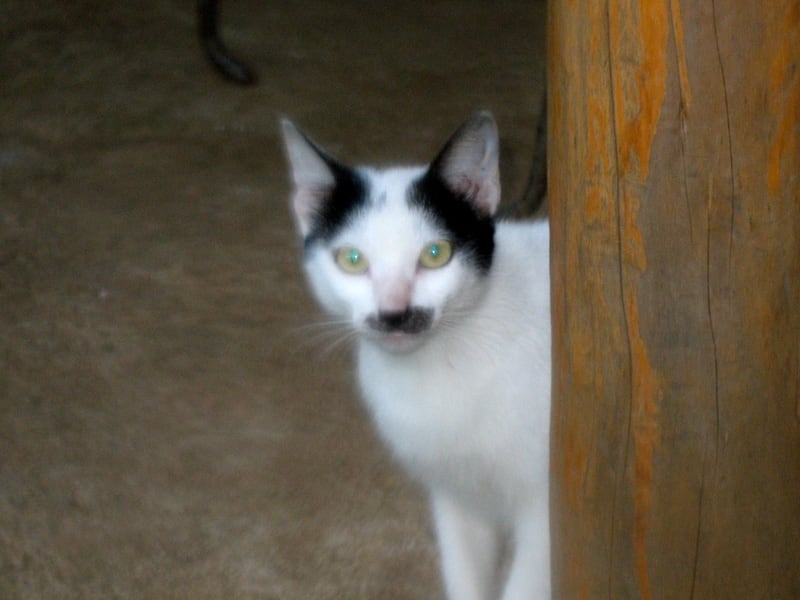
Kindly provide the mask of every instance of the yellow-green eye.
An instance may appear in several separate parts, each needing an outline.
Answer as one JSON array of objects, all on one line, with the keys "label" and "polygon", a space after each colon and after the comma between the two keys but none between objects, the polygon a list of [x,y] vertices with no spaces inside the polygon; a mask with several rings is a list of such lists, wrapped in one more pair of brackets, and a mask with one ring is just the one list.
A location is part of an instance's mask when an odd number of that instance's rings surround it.
[{"label": "yellow-green eye", "polygon": [[340,269],[347,273],[354,274],[360,274],[366,272],[369,265],[367,260],[361,251],[353,247],[342,247],[336,251],[335,256],[336,263]]},{"label": "yellow-green eye", "polygon": [[429,269],[433,269],[442,267],[448,263],[452,256],[452,246],[448,241],[442,240],[430,243],[425,247],[420,255],[419,261],[422,266]]}]

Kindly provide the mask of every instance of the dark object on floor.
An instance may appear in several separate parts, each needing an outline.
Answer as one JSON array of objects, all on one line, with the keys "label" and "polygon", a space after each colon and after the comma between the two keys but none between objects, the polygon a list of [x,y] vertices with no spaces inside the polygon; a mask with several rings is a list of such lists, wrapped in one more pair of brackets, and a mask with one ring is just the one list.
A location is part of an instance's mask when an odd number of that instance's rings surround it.
[{"label": "dark object on floor", "polygon": [[257,79],[251,69],[231,55],[220,38],[218,30],[219,9],[217,0],[198,0],[197,7],[197,15],[198,31],[201,44],[209,60],[225,78],[241,85],[253,85]]}]

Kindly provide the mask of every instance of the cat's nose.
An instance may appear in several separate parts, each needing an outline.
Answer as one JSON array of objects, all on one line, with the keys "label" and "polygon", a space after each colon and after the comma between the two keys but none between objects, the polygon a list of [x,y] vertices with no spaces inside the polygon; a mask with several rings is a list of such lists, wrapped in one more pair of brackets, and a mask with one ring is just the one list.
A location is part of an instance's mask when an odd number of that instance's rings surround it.
[{"label": "cat's nose", "polygon": [[411,302],[412,286],[411,281],[402,278],[398,278],[387,282],[378,281],[376,285],[376,298],[379,309],[379,313],[394,314],[399,314],[409,310],[409,306]]}]

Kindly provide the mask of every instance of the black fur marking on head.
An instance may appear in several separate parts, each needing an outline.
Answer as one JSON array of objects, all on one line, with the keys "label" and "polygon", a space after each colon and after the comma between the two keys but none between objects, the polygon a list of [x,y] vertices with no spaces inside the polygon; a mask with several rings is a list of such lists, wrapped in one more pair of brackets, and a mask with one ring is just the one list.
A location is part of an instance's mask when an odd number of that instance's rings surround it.
[{"label": "black fur marking on head", "polygon": [[452,235],[451,241],[455,251],[465,253],[470,258],[480,271],[486,273],[491,267],[494,251],[494,220],[490,215],[480,215],[467,198],[449,188],[435,169],[429,169],[424,176],[413,185],[409,194],[408,201],[411,206],[420,208],[429,214],[447,231]]},{"label": "black fur marking on head", "polygon": [[335,180],[335,184],[320,201],[318,209],[309,232],[304,241],[304,245],[306,249],[319,241],[327,241],[334,237],[351,218],[367,205],[369,193],[368,184],[358,172],[342,165],[327,156],[323,156]]}]

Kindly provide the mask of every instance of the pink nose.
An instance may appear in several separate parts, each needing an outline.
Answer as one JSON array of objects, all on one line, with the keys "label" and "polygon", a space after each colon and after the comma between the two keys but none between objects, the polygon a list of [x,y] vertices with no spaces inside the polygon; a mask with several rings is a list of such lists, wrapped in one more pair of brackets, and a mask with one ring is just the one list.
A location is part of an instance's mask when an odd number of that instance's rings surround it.
[{"label": "pink nose", "polygon": [[395,280],[382,285],[376,285],[377,304],[380,312],[403,312],[409,307],[411,300],[411,282],[404,280]]}]

